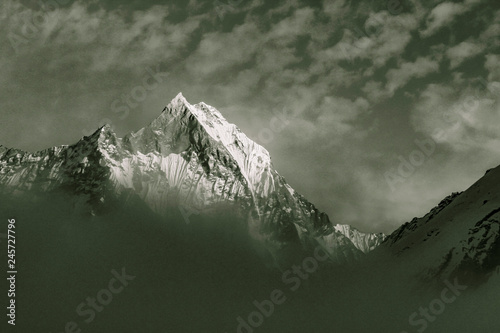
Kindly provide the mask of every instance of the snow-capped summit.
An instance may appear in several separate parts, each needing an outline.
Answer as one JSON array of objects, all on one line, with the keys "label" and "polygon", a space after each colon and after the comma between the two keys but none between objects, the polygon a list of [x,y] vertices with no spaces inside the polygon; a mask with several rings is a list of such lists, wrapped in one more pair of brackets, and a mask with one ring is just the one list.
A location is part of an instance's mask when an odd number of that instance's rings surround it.
[{"label": "snow-capped summit", "polygon": [[319,244],[337,261],[355,258],[376,247],[383,236],[364,234],[333,225],[327,216],[290,187],[274,168],[267,150],[250,139],[233,124],[229,123],[216,109],[204,103],[191,105],[180,92],[166,107],[161,114],[147,126],[120,139],[109,126],[103,126],[90,136],[83,138],[74,145],[51,148],[37,153],[30,153],[4,148],[0,149],[0,193],[18,194],[33,190],[44,191],[67,190],[91,207],[105,205],[109,198],[118,198],[122,192],[133,192],[156,213],[165,217],[180,206],[202,214],[211,214],[220,207],[229,207],[246,221],[248,233],[255,240],[263,244],[266,249],[276,257],[283,248],[293,245],[305,248],[313,248]]}]

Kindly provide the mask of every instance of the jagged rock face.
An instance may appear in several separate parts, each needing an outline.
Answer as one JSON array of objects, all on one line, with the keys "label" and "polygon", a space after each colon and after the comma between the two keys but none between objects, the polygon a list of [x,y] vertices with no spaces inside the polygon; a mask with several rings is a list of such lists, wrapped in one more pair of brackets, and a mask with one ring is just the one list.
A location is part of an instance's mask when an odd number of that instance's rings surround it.
[{"label": "jagged rock face", "polygon": [[499,221],[500,215],[500,209],[496,209],[474,225],[469,231],[466,239],[462,239],[455,247],[452,247],[447,255],[443,257],[442,262],[436,267],[429,271],[440,277],[445,278],[454,275],[460,275],[469,274],[468,278],[482,278],[482,274],[494,271],[500,263],[500,225]]},{"label": "jagged rock face", "polygon": [[136,193],[156,214],[165,216],[180,205],[203,214],[209,214],[223,205],[237,211],[247,223],[248,232],[252,238],[262,243],[274,256],[278,256],[281,249],[291,244],[309,248],[321,244],[335,261],[356,258],[376,247],[384,236],[364,234],[344,226],[335,228],[326,214],[322,213],[289,186],[283,178],[274,170],[268,151],[251,140],[234,125],[228,123],[217,110],[203,103],[191,106],[180,93],[150,125],[121,139],[116,136],[109,126],[102,127],[90,137],[85,137],[74,145],[57,147],[32,154],[2,147],[0,151],[0,193],[18,194],[34,190],[45,192],[57,190],[68,190],[78,198],[78,205],[88,204],[94,212],[100,206],[126,192]]},{"label": "jagged rock face", "polygon": [[47,192],[63,188],[68,189],[79,195],[88,196],[89,200],[94,198],[107,189],[109,173],[109,169],[105,167],[104,156],[100,147],[110,140],[116,143],[116,138],[108,134],[103,127],[91,136],[83,139],[71,146],[63,146],[51,148],[35,153],[24,152],[16,149],[9,149],[3,148],[0,152],[0,193],[14,195],[21,194],[31,191]]},{"label": "jagged rock face", "polygon": [[382,233],[373,234],[369,233],[364,233],[349,225],[343,225],[337,224],[334,229],[338,231],[348,238],[355,246],[365,254],[372,251],[380,245],[386,239],[386,235]]}]

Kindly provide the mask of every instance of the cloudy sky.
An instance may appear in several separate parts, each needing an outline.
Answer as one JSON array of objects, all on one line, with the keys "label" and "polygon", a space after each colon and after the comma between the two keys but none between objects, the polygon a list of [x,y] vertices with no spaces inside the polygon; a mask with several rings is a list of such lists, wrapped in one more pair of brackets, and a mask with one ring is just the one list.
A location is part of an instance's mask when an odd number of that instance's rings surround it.
[{"label": "cloudy sky", "polygon": [[269,150],[276,168],[292,186],[329,215],[334,222],[351,224],[363,230],[389,232],[415,216],[421,216],[451,192],[465,189],[492,167],[500,164],[500,2],[481,0],[444,1],[426,0],[336,1],[192,0],[188,1],[98,0],[79,1],[63,0],[20,1],[3,0],[0,5],[0,144],[32,151],[63,144],[72,144],[104,123],[110,123],[119,135],[138,129],[155,118],[180,90],[191,103],[205,102],[218,108],[229,121],[237,124],[246,134]]}]

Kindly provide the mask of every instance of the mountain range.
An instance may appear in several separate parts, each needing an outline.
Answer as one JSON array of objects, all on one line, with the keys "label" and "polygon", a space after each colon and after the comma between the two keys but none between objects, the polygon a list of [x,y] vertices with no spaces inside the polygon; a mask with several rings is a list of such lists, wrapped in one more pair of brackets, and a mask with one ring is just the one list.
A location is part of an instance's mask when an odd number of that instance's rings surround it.
[{"label": "mountain range", "polygon": [[[179,93],[148,126],[119,138],[108,124],[71,145],[58,146],[33,153],[0,146],[0,214],[17,214],[24,223],[19,229],[26,245],[20,252],[21,260],[31,264],[23,285],[34,288],[43,280],[48,286],[37,291],[39,300],[51,299],[53,307],[65,312],[64,296],[55,291],[63,284],[69,289],[78,281],[84,290],[76,290],[69,300],[75,304],[95,287],[93,283],[108,278],[101,273],[113,263],[120,262],[150,275],[130,299],[154,303],[159,310],[144,309],[143,316],[158,310],[152,332],[165,325],[164,319],[177,332],[217,331],[221,325],[233,326],[235,322],[226,323],[226,312],[237,318],[255,296],[244,296],[243,290],[259,294],[275,287],[282,272],[284,281],[295,281],[296,286],[305,285],[299,294],[304,306],[298,309],[290,302],[286,311],[287,325],[278,320],[269,322],[268,332],[296,330],[299,318],[308,318],[299,331],[330,332],[329,320],[341,321],[355,310],[360,316],[368,310],[374,313],[366,322],[349,321],[335,327],[341,332],[362,332],[402,328],[407,311],[426,298],[439,292],[443,281],[458,280],[481,291],[469,297],[496,292],[500,262],[500,167],[492,169],[466,191],[451,194],[424,216],[403,224],[390,235],[365,233],[349,225],[332,223],[329,217],[291,187],[275,169],[268,151],[245,135],[236,125],[230,123],[214,108],[204,103],[192,105]],[[295,273],[319,248],[329,258],[314,279],[307,274],[288,280],[291,272]],[[127,319],[117,310],[109,310],[112,323],[123,322],[123,330],[142,329],[143,321]],[[191,317],[163,316],[163,310],[172,311],[180,306],[187,314],[196,309],[202,319],[193,323]],[[60,319],[56,314],[44,312],[45,321],[33,323],[33,327],[50,329]],[[399,297],[405,293],[407,298],[404,305],[387,305],[387,297]],[[46,305],[36,303],[29,313],[42,313]],[[453,326],[436,323],[433,328],[438,332]],[[109,332],[108,321],[93,332]],[[462,318],[463,312],[449,311],[450,318]],[[491,304],[482,298],[477,303],[489,309]],[[192,290],[194,285],[204,289],[204,296]],[[214,308],[209,311],[199,306],[214,303]],[[481,324],[480,317],[469,326]],[[24,296],[24,304],[33,300]]]},{"label": "mountain range", "polygon": [[310,249],[319,245],[327,251],[334,262],[344,262],[359,258],[379,245],[385,238],[384,234],[363,233],[347,225],[333,224],[327,215],[294,190],[274,168],[267,150],[247,137],[238,127],[230,123],[214,108],[204,103],[191,105],[180,92],[165,108],[159,116],[146,127],[119,138],[108,125],[99,128],[96,132],[72,145],[55,147],[34,153],[30,153],[0,146],[0,193],[16,196],[30,191],[41,192],[62,191],[71,195],[76,210],[96,215],[112,201],[124,196],[134,195],[144,202],[152,211],[161,216],[167,216],[176,209],[207,215],[215,214],[222,209],[230,209],[238,214],[246,223],[245,228],[252,239],[264,246],[277,265],[282,252],[289,248]]}]

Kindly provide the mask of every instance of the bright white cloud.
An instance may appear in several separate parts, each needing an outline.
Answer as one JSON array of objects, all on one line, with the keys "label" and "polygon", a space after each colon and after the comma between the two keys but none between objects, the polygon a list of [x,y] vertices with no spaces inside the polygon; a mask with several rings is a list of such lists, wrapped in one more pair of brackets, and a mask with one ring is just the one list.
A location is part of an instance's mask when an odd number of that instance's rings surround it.
[{"label": "bright white cloud", "polygon": [[423,37],[428,37],[432,35],[442,28],[452,23],[457,16],[463,14],[468,10],[467,6],[461,3],[445,2],[438,5],[431,11],[426,20],[426,28],[420,32]]},{"label": "bright white cloud", "polygon": [[422,78],[426,76],[431,73],[435,73],[439,71],[439,61],[434,59],[420,57],[414,62],[406,62],[400,65],[398,69],[390,69],[386,75],[387,81],[386,87],[391,95],[398,89],[404,86],[413,78]]}]

